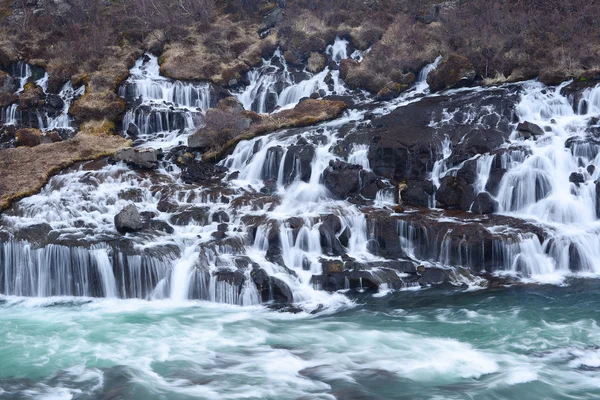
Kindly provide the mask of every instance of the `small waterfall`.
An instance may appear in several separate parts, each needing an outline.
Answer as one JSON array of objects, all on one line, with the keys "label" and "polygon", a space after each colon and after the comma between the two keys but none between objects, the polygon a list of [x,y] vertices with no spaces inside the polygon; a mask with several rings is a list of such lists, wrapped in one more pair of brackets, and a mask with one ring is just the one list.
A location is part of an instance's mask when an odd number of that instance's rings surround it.
[{"label": "small waterfall", "polygon": [[416,91],[422,93],[429,92],[429,86],[427,83],[427,78],[430,73],[435,69],[436,69],[442,60],[442,56],[438,56],[434,62],[426,66],[420,71],[416,81]]},{"label": "small waterfall", "polygon": [[85,86],[82,86],[76,89],[73,88],[70,81],[64,85],[59,94],[59,96],[63,102],[63,107],[60,113],[55,117],[46,116],[47,124],[43,124],[43,119],[41,119],[39,125],[42,130],[47,131],[59,129],[62,130],[74,130],[73,118],[69,114],[69,109],[75,99],[81,96],[85,93]]},{"label": "small waterfall", "polygon": [[21,93],[31,77],[32,77],[32,71],[31,66],[27,63],[23,61],[19,61],[14,68],[13,77],[19,80],[19,87],[16,93]]},{"label": "small waterfall", "polygon": [[18,125],[20,117],[18,110],[18,104],[13,104],[5,108],[0,109],[0,122],[4,125],[14,125],[14,126]]},{"label": "small waterfall", "polygon": [[347,48],[349,43],[348,41],[340,38],[336,36],[334,43],[326,48],[326,54],[330,55],[333,61],[339,64],[341,60],[348,58]]},{"label": "small waterfall", "polygon": [[196,128],[202,123],[203,115],[214,103],[211,84],[207,83],[196,83],[170,80],[160,75],[160,69],[157,57],[147,54],[136,62],[127,81],[120,87],[120,95],[125,98],[130,106],[127,111],[123,121],[123,128],[125,132],[134,136],[140,142],[152,142],[145,145],[157,147],[168,147],[183,142],[186,137],[195,132]]},{"label": "small waterfall", "polygon": [[[316,92],[324,95],[343,94],[347,92],[344,84],[339,78],[339,71],[331,70],[327,67],[321,72],[313,74],[307,71],[295,71],[288,66],[281,52],[278,48],[270,59],[263,59],[262,65],[247,74],[249,85],[235,95],[243,105],[245,109],[254,111],[258,113],[267,113],[292,108],[303,98],[309,97]],[[326,53],[331,55],[339,61],[344,58],[348,58],[346,48],[348,41],[337,39],[335,43],[327,48]]]}]

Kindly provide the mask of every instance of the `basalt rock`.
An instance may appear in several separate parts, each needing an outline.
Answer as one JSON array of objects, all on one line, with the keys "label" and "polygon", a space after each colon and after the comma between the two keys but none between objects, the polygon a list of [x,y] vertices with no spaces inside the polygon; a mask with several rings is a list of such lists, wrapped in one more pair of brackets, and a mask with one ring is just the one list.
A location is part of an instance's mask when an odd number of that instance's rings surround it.
[{"label": "basalt rock", "polygon": [[536,138],[544,135],[544,130],[536,124],[526,121],[518,124],[517,129],[521,137],[525,139]]},{"label": "basalt rock", "polygon": [[429,207],[429,201],[434,192],[434,188],[433,184],[430,180],[424,181],[419,181],[411,180],[407,182],[406,187],[401,193],[402,204],[411,206],[420,207]]},{"label": "basalt rock", "polygon": [[439,66],[428,75],[427,80],[431,90],[435,92],[447,89],[465,86],[472,84],[476,76],[476,73],[472,63],[465,57],[456,54],[452,54],[443,59]]},{"label": "basalt rock", "polygon": [[498,202],[491,197],[489,193],[485,192],[480,192],[475,198],[471,211],[478,214],[490,214],[495,213],[498,209]]},{"label": "basalt rock", "polygon": [[131,204],[122,209],[114,218],[114,222],[116,230],[122,234],[136,232],[140,231],[143,227],[143,223],[142,218],[136,206]]},{"label": "basalt rock", "polygon": [[476,194],[473,186],[469,184],[462,178],[458,177],[446,176],[440,180],[440,186],[436,194],[436,199],[441,208],[452,209],[460,209],[464,211],[468,211],[473,203]]},{"label": "basalt rock", "polygon": [[113,158],[117,161],[123,161],[133,168],[148,169],[156,169],[158,165],[159,156],[163,156],[161,150],[151,149],[129,148],[117,152]]}]

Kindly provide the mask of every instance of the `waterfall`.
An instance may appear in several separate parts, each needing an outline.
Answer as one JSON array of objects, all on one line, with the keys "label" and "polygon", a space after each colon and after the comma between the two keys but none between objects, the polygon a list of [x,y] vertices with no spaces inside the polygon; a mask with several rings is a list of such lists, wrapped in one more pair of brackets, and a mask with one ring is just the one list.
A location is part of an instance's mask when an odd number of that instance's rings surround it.
[{"label": "waterfall", "polygon": [[189,134],[193,134],[202,122],[202,116],[214,103],[211,84],[207,83],[196,83],[170,80],[160,75],[160,69],[157,57],[150,54],[146,54],[136,62],[135,66],[130,71],[131,75],[120,89],[120,95],[127,100],[129,106],[123,121],[123,128],[126,133],[133,134],[138,141],[148,146],[159,147],[169,147],[179,143],[183,143]]},{"label": "waterfall", "polygon": [[[247,74],[247,79],[250,84],[240,91],[234,94],[244,106],[245,109],[254,111],[258,113],[269,113],[280,110],[293,108],[303,98],[309,97],[316,92],[324,95],[343,94],[348,91],[339,78],[339,70],[330,70],[328,66],[321,72],[313,74],[305,70],[301,71],[294,71],[286,62],[281,51],[278,48],[270,59],[263,59],[262,65]],[[348,58],[346,50],[347,41],[338,39],[335,43],[326,49],[326,54],[332,55],[338,62],[344,58]]]},{"label": "waterfall", "polygon": [[[470,153],[453,162],[462,142],[440,132],[425,158],[432,159],[423,172],[436,189],[445,176],[456,176],[462,167],[475,164],[471,179],[475,194],[486,192],[493,170],[506,169],[495,193],[500,215],[499,223],[471,214],[445,214],[440,210],[397,210],[398,178],[379,173],[371,149],[376,140],[363,140],[362,134],[377,117],[433,96],[428,93],[425,78],[441,60],[425,67],[413,88],[385,105],[370,98],[335,120],[307,128],[284,130],[240,142],[215,170],[225,169],[218,184],[193,184],[184,176],[185,167],[164,157],[158,170],[139,172],[123,163],[75,166],[51,178],[39,194],[18,201],[2,218],[2,227],[11,234],[0,245],[0,294],[22,296],[73,296],[154,299],[167,299],[178,302],[196,299],[239,305],[253,305],[268,301],[295,302],[311,310],[323,305],[347,304],[345,295],[327,293],[329,280],[339,278],[336,288],[386,291],[417,284],[416,264],[449,269],[463,267],[475,272],[518,275],[535,281],[556,282],[571,272],[600,273],[600,246],[596,183],[599,177],[600,145],[589,139],[600,111],[600,86],[583,91],[576,99],[561,94],[566,85],[551,89],[533,81],[515,87],[515,119],[540,126],[544,133],[526,137],[514,122],[509,142],[484,155]],[[180,151],[179,144],[202,124],[204,114],[214,103],[213,87],[208,83],[175,81],[161,76],[157,58],[147,54],[137,61],[119,92],[128,103],[122,129],[138,146]],[[302,98],[322,89],[327,95],[345,90],[335,66],[315,74],[289,68],[279,50],[247,75],[251,84],[236,94],[246,108],[268,113],[293,106]],[[480,113],[493,114],[493,106],[485,104],[479,112],[446,108],[425,117],[425,129],[438,130],[449,124],[483,126]],[[40,114],[45,130],[70,128],[69,104],[84,92],[66,83],[59,95],[65,105],[55,117]],[[132,202],[140,211],[144,229],[140,233],[117,234],[113,217]],[[340,38],[325,51],[336,63],[349,56],[348,43]],[[491,89],[461,89],[444,96],[484,94],[492,98],[498,94]],[[352,184],[359,188],[339,193],[329,179],[339,172],[339,185]],[[18,121],[17,107],[2,111],[2,121]],[[522,229],[508,229],[512,220],[531,225]],[[436,196],[428,192],[431,207]],[[36,81],[43,87],[47,76]],[[477,230],[462,230],[468,224]]]}]

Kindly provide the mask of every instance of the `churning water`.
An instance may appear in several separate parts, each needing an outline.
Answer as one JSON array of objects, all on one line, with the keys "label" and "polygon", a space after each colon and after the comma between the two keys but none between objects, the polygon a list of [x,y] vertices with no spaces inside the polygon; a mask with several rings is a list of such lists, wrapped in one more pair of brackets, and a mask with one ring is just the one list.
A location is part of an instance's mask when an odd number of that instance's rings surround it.
[{"label": "churning water", "polygon": [[0,397],[26,399],[290,399],[556,399],[593,399],[600,393],[598,371],[600,367],[598,298],[594,293],[600,288],[597,281],[578,281],[567,287],[544,286],[458,293],[434,290],[399,292],[378,298],[362,298],[353,306],[315,315],[278,313],[255,307],[236,307],[204,302],[185,303],[76,298],[29,299],[8,297],[0,300],[0,353]]}]

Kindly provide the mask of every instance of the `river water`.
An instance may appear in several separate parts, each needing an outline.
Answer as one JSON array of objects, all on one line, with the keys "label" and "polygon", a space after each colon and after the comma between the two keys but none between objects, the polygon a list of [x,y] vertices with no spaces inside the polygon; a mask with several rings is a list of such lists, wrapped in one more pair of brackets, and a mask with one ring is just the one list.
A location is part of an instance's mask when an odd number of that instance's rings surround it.
[{"label": "river water", "polygon": [[32,299],[5,297],[0,300],[0,355],[0,398],[46,399],[482,399],[591,399],[600,395],[599,302],[595,294],[600,288],[597,280],[575,280],[562,287],[548,285],[462,292],[435,290],[403,291],[379,297],[363,295],[351,303],[316,314],[275,312],[262,307],[238,307],[206,302],[188,302],[58,298]]}]

